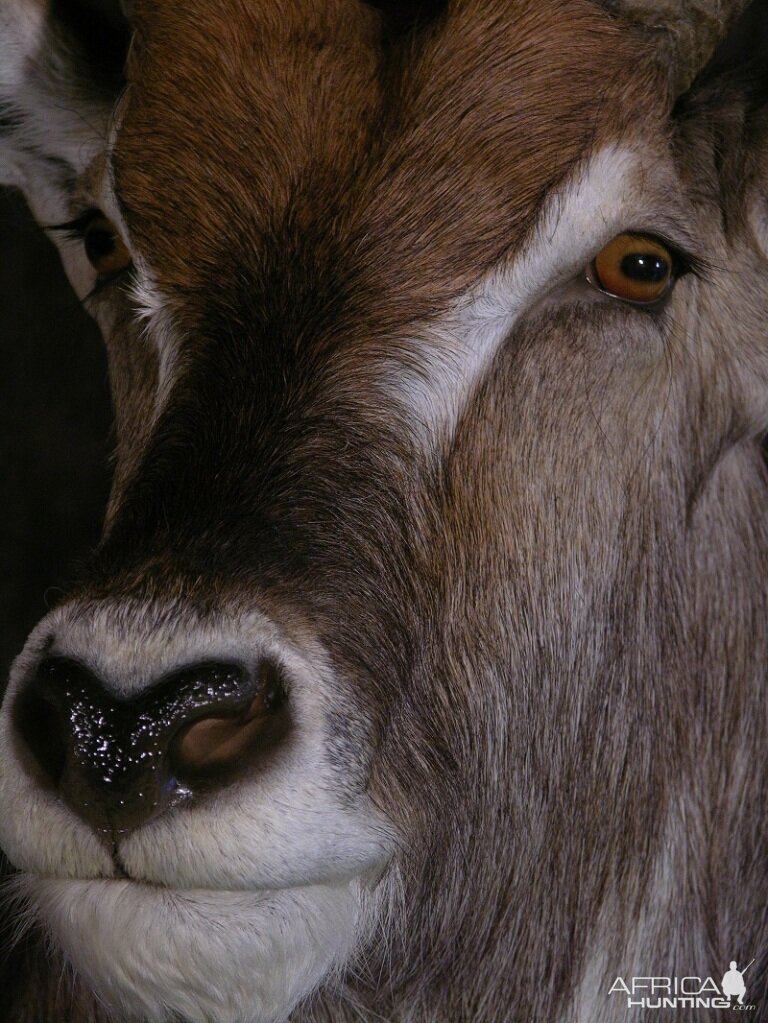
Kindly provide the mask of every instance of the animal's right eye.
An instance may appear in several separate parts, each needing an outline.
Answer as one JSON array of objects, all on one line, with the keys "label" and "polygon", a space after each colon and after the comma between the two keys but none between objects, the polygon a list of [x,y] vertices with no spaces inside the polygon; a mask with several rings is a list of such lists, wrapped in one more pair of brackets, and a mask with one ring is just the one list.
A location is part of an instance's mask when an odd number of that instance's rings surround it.
[{"label": "animal's right eye", "polygon": [[132,261],[131,256],[119,233],[111,222],[100,213],[95,213],[83,227],[83,241],[87,258],[102,280],[108,280],[129,267]]}]

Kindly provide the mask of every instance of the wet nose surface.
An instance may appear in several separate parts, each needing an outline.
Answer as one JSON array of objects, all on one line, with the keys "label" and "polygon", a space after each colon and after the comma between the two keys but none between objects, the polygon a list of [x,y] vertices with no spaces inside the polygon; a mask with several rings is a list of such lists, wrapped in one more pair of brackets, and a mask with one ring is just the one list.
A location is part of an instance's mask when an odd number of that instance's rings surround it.
[{"label": "wet nose surface", "polygon": [[286,695],[279,666],[265,659],[254,672],[236,664],[209,662],[185,667],[161,678],[149,689],[131,700],[118,699],[108,692],[103,682],[82,663],[67,658],[51,657],[42,662],[27,687],[18,695],[14,707],[14,726],[48,784],[54,787],[71,809],[98,831],[118,833],[132,829],[173,805],[229,782],[284,736],[287,730]]}]

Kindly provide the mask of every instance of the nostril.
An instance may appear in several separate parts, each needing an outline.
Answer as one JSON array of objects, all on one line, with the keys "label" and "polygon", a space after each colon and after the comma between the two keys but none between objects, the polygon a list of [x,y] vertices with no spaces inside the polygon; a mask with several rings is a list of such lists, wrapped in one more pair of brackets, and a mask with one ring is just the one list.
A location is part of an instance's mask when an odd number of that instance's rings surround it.
[{"label": "nostril", "polygon": [[67,741],[68,725],[66,712],[61,700],[61,691],[69,680],[69,667],[66,662],[58,660],[47,660],[42,662],[31,684],[20,696],[14,705],[13,720],[15,730],[22,740],[26,749],[31,755],[42,775],[42,781],[47,784],[57,786],[65,769],[68,745]]},{"label": "nostril", "polygon": [[181,728],[172,745],[171,758],[177,776],[184,781],[198,784],[206,777],[219,777],[238,767],[250,753],[257,749],[261,755],[286,734],[287,718],[284,712],[286,696],[279,668],[273,663],[266,661],[259,666],[257,691],[251,700],[238,711],[205,714]]}]

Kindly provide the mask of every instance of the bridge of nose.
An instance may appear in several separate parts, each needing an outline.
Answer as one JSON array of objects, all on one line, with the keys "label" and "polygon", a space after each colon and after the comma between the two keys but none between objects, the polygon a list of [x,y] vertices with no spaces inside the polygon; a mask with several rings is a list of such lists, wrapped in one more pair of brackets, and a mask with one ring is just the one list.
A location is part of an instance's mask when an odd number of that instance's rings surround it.
[{"label": "bridge of nose", "polygon": [[224,778],[240,761],[253,741],[262,737],[264,720],[278,710],[284,696],[275,666],[264,662],[256,673],[236,664],[214,662],[188,666],[163,676],[148,690],[129,700],[110,695],[102,681],[80,662],[56,657],[43,661],[30,684],[20,695],[15,708],[18,732],[71,809],[98,830],[126,831]]}]

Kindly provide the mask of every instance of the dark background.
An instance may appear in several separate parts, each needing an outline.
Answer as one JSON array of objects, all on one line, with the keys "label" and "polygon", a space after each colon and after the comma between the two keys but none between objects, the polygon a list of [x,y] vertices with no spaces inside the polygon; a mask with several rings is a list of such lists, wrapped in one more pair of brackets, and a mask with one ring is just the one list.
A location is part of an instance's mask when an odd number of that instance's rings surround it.
[{"label": "dark background", "polygon": [[103,344],[94,323],[83,313],[64,276],[55,247],[32,222],[20,197],[0,188],[0,693],[5,685],[9,664],[22,647],[27,633],[44,614],[56,587],[64,587],[74,571],[76,560],[96,542],[108,488],[108,459],[111,416]]}]

